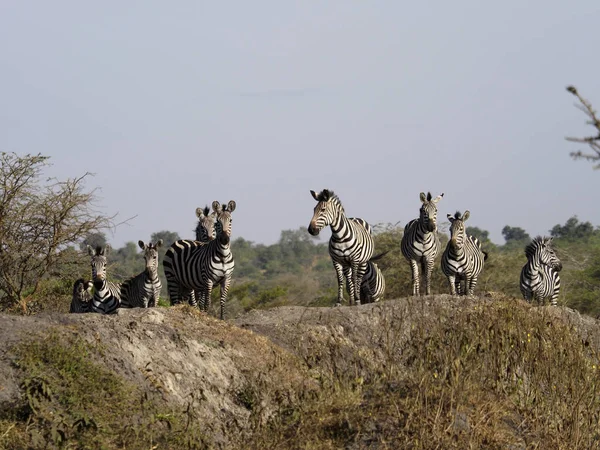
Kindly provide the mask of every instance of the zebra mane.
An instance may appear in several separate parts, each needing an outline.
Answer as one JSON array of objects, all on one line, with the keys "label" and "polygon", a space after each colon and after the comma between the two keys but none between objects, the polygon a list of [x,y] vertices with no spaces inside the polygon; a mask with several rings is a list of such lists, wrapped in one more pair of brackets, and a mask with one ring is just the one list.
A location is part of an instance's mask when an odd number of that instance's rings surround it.
[{"label": "zebra mane", "polygon": [[325,189],[319,193],[317,197],[318,201],[327,201],[334,197],[335,195],[334,191],[328,190],[329,189]]},{"label": "zebra mane", "polygon": [[457,220],[462,220],[462,214],[457,210],[454,215],[454,219]]},{"label": "zebra mane", "polygon": [[426,201],[430,201],[432,200],[432,196],[430,192],[428,191],[426,199],[428,200]]},{"label": "zebra mane", "polygon": [[205,214],[203,215],[208,216],[210,213],[210,209],[208,205],[206,205],[202,210],[202,214]]},{"label": "zebra mane", "polygon": [[540,236],[536,236],[525,248],[525,255],[528,257],[532,256],[535,252],[536,249],[541,245],[551,245],[552,239],[553,238],[544,237]]}]

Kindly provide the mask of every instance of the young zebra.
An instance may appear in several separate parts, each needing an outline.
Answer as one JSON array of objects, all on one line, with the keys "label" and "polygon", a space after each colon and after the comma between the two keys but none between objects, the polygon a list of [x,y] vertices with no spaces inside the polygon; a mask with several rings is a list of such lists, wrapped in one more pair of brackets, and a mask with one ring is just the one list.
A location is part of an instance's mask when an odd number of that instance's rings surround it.
[{"label": "young zebra", "polygon": [[159,298],[162,285],[158,273],[158,249],[164,244],[161,238],[155,244],[149,242],[147,246],[142,240],[138,241],[139,247],[143,250],[143,254],[145,261],[145,269],[137,275],[125,281],[121,284],[121,308],[133,308],[138,307],[142,308],[155,307]]},{"label": "young zebra", "polygon": [[107,281],[106,276],[107,256],[110,250],[110,246],[101,247],[99,246],[94,250],[90,245],[87,245],[88,252],[91,257],[92,279],[94,287],[94,295],[92,301],[92,312],[104,314],[110,314],[115,313],[120,306],[120,285],[112,282]]},{"label": "young zebra", "polygon": [[80,278],[74,282],[72,301],[70,307],[70,313],[87,313],[91,312],[91,301],[93,295],[91,291],[92,285],[91,281]]},{"label": "young zebra", "polygon": [[[361,304],[376,302],[383,300],[385,289],[385,279],[382,272],[375,262],[384,256],[390,251],[386,251],[371,258],[371,259],[367,264],[367,269],[362,281],[360,293]],[[344,272],[346,279],[346,284],[348,292],[352,292],[349,282],[351,279],[351,268],[345,268]]]},{"label": "young zebra", "polygon": [[470,216],[470,212],[466,210],[463,216],[457,211],[454,216],[448,214],[447,217],[451,223],[450,230],[450,239],[442,256],[441,265],[443,273],[447,276],[450,286],[451,295],[467,295],[472,296],[477,283],[477,279],[483,268],[484,262],[487,258],[487,253],[481,250],[481,244],[477,238],[467,235],[464,223]]},{"label": "young zebra", "polygon": [[329,225],[333,234],[329,241],[329,251],[338,279],[338,297],[336,306],[341,306],[343,299],[343,289],[345,279],[349,288],[350,304],[360,304],[360,292],[363,278],[367,270],[367,263],[372,258],[374,250],[374,241],[372,235],[371,228],[367,222],[361,219],[347,218],[340,200],[332,191],[325,189],[317,194],[314,190],[310,191],[314,199],[318,202],[314,209],[313,217],[308,227],[308,232],[315,237],[325,226]]},{"label": "young zebra", "polygon": [[220,309],[220,318],[224,320],[225,312],[225,306],[234,266],[234,262],[230,247],[232,223],[231,213],[236,209],[236,203],[232,200],[226,205],[221,206],[218,201],[214,201],[212,205],[216,218],[216,238],[206,243],[198,241],[186,240],[176,241],[167,251],[163,263],[171,304],[181,303],[182,298],[194,298],[193,291],[200,291],[200,307],[207,312],[210,307],[212,287],[216,284],[221,284]]},{"label": "young zebra", "polygon": [[[216,238],[216,231],[215,227],[216,223],[216,213],[214,212],[210,213],[210,207],[206,206],[203,208],[198,207],[196,210],[196,214],[198,221],[195,229],[196,241],[207,243]],[[201,292],[198,290],[192,290],[190,298],[183,298],[188,301],[190,305],[196,307],[198,303],[197,299],[201,298]],[[201,309],[204,309],[202,305]]]},{"label": "young zebra", "polygon": [[550,304],[556,307],[560,286],[560,278],[558,272],[562,270],[562,264],[552,247],[552,237],[542,237],[538,236],[529,244],[525,247],[525,254],[528,260],[522,269],[520,277],[520,289],[525,300],[529,302],[535,300],[539,303],[543,302],[546,298],[550,297]]},{"label": "young zebra", "polygon": [[403,255],[410,264],[412,271],[412,287],[414,296],[420,295],[420,285],[419,264],[421,264],[422,274],[424,278],[425,290],[426,295],[430,295],[431,291],[431,278],[435,259],[440,249],[440,243],[437,234],[437,203],[443,198],[444,192],[433,199],[429,191],[426,197],[423,191],[420,195],[421,205],[419,218],[411,220],[405,227],[403,236],[401,240],[401,250]]},{"label": "young zebra", "polygon": [[216,238],[216,234],[215,230],[216,218],[216,212],[211,213],[209,208],[210,207],[206,206],[203,208],[198,207],[196,210],[196,214],[198,219],[197,225],[195,229],[196,240],[202,242],[208,242]]}]

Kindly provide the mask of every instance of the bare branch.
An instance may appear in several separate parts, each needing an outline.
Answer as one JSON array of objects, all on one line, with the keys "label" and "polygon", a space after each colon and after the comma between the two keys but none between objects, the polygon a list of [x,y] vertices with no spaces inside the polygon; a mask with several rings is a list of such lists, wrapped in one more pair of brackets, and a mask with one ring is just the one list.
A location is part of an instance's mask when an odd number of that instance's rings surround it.
[{"label": "bare branch", "polygon": [[[570,137],[566,137],[567,141],[587,144],[592,149],[593,153],[584,153],[583,151],[571,152],[569,155],[575,159],[584,159],[593,162],[600,161],[600,121],[597,116],[597,114],[590,103],[582,97],[574,86],[567,86],[567,91],[576,96],[581,104],[574,105],[579,109],[583,111],[590,119],[586,123],[595,127],[597,131],[597,135],[582,138]],[[600,168],[600,163],[594,166],[594,170]]]}]

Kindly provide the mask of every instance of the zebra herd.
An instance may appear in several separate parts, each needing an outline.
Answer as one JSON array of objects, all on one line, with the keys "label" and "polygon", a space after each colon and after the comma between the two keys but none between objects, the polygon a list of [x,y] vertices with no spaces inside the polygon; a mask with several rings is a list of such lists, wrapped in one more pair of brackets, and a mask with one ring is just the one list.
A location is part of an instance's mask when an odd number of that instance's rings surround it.
[{"label": "zebra herd", "polygon": [[[212,212],[208,207],[196,209],[197,223],[195,240],[181,239],[171,245],[164,256],[163,265],[171,306],[186,301],[206,312],[210,309],[212,289],[220,285],[220,319],[225,318],[225,307],[234,267],[234,259],[231,251],[232,213],[236,207],[236,202],[232,200],[225,204],[212,202]],[[374,255],[375,247],[372,228],[364,219],[347,217],[340,199],[333,191],[325,189],[320,192],[309,191],[317,203],[307,231],[315,237],[328,225],[332,233],[328,247],[338,281],[337,307],[344,302],[344,286],[350,296],[350,304],[361,304],[383,300],[385,290],[385,278],[377,263],[387,252]],[[157,305],[161,287],[158,271],[158,250],[163,244],[162,240],[146,244],[141,239],[138,243],[144,254],[145,270],[119,284],[107,280],[107,257],[111,247],[87,247],[91,260],[92,280],[78,279],[74,284],[70,313],[94,312],[104,314],[115,313],[118,308],[153,307]],[[437,232],[437,204],[443,197],[443,193],[434,198],[430,194],[420,193],[420,217],[407,222],[399,248],[412,269],[412,295],[431,295],[431,276],[441,245]],[[477,238],[467,234],[465,224],[471,212],[447,214],[450,225],[450,238],[441,257],[441,269],[448,280],[451,295],[472,295],[488,255]],[[560,286],[559,272],[563,267],[552,246],[552,238],[537,237],[524,249],[528,260],[522,269],[520,277],[520,288],[525,300],[540,302],[549,297],[551,305],[556,305]],[[422,276],[424,284],[423,290],[420,281]]]},{"label": "zebra herd", "polygon": [[[332,234],[329,243],[329,252],[338,278],[338,294],[336,306],[343,303],[343,288],[345,282],[350,298],[350,303],[358,304],[383,299],[385,287],[384,275],[374,262],[385,254],[374,256],[374,241],[370,225],[363,219],[346,217],[341,201],[331,190],[325,189],[321,192],[309,191],[317,203],[307,231],[312,235],[316,235],[329,224]],[[443,193],[434,198],[430,194],[420,193],[421,206],[419,218],[407,222],[400,244],[401,252],[410,265],[412,273],[412,294],[421,295],[419,265],[424,283],[424,295],[431,295],[431,277],[436,257],[439,253],[441,245],[437,233],[437,204],[443,197]],[[478,279],[488,255],[482,248],[481,243],[476,237],[467,234],[465,223],[470,216],[470,211],[447,216],[450,224],[450,238],[441,257],[441,269],[448,280],[451,295],[473,295]],[[549,297],[551,305],[556,305],[560,286],[559,272],[562,266],[552,247],[552,238],[536,237],[527,247],[525,251],[528,261],[521,271],[520,288],[524,298],[530,302],[534,300],[540,302]]]}]

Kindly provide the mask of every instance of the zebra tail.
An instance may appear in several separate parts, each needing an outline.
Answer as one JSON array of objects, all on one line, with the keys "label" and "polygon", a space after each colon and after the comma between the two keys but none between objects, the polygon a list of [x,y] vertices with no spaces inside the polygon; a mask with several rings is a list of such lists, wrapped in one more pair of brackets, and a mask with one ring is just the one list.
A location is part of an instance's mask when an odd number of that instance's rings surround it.
[{"label": "zebra tail", "polygon": [[382,258],[391,251],[389,250],[387,251],[386,251],[374,256],[369,260],[370,262],[377,261]]}]

